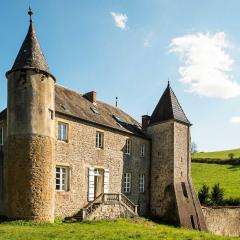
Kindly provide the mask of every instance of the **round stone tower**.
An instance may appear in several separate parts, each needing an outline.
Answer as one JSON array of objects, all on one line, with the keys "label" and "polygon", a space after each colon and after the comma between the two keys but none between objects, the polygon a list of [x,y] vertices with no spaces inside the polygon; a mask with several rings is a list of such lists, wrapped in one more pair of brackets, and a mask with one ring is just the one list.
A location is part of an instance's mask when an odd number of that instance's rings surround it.
[{"label": "round stone tower", "polygon": [[28,219],[40,221],[53,222],[54,218],[54,148],[55,126],[55,79],[50,73],[40,46],[38,42],[32,21],[32,12],[29,8],[30,24],[28,32],[11,70],[6,73],[8,80],[7,130],[7,213],[9,218],[18,219]]}]

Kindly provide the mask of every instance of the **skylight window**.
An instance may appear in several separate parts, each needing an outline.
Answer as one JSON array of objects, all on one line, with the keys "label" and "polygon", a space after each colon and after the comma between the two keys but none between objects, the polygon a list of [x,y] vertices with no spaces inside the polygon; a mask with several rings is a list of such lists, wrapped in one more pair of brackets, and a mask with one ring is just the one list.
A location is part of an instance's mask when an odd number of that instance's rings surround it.
[{"label": "skylight window", "polygon": [[115,115],[113,115],[113,118],[118,122],[126,122],[122,120],[119,116]]},{"label": "skylight window", "polygon": [[99,114],[100,114],[97,109],[96,107],[90,107],[90,108],[94,113]]}]

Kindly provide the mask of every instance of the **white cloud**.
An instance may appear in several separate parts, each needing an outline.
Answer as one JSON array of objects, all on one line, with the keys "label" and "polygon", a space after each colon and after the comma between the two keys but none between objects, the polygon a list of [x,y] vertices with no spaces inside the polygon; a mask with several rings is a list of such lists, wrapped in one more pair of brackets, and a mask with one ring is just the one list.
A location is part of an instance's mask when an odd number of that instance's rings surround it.
[{"label": "white cloud", "polygon": [[147,40],[144,40],[143,46],[146,48],[152,47],[151,46],[151,45],[149,41],[150,40],[145,39]]},{"label": "white cloud", "polygon": [[231,46],[227,40],[225,32],[218,32],[212,35],[209,33],[199,33],[175,38],[171,40],[170,48],[170,52],[175,53],[178,55],[183,64],[183,65],[179,67],[179,72],[181,76],[180,81],[189,85],[189,91],[203,96],[225,98],[235,97],[240,95],[240,85],[235,81],[231,77],[232,66],[234,61],[227,51]]},{"label": "white cloud", "polygon": [[231,123],[235,123],[240,124],[240,117],[239,116],[237,117],[232,117],[230,120]]},{"label": "white cloud", "polygon": [[111,14],[114,20],[116,27],[117,27],[123,30],[126,29],[126,25],[128,18],[126,14],[119,13],[113,12],[109,13]]}]

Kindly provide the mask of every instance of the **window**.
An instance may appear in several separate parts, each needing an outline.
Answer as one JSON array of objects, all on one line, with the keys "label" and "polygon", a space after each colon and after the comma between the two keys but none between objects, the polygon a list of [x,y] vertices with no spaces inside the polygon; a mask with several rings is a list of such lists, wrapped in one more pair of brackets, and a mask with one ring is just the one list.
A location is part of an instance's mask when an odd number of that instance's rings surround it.
[{"label": "window", "polygon": [[144,193],[145,189],[144,187],[145,183],[145,175],[144,174],[140,174],[139,177],[139,191],[140,193]]},{"label": "window", "polygon": [[181,182],[181,183],[183,194],[187,199],[188,197],[186,186],[184,182]]},{"label": "window", "polygon": [[69,172],[67,167],[57,166],[56,169],[56,190],[59,191],[68,191],[68,178]]},{"label": "window", "polygon": [[96,134],[96,148],[103,148],[103,139],[104,137],[102,132],[97,131]]},{"label": "window", "polygon": [[2,127],[0,127],[0,145],[3,145],[4,143],[4,128]]},{"label": "window", "polygon": [[124,176],[124,192],[126,193],[130,193],[131,189],[131,174],[129,173],[125,173]]},{"label": "window", "polygon": [[126,154],[130,155],[131,153],[131,140],[130,139],[126,139],[125,151],[125,155]]},{"label": "window", "polygon": [[49,115],[49,120],[53,120],[54,114],[53,115],[53,110],[49,109],[49,113],[48,111]]},{"label": "window", "polygon": [[145,153],[145,144],[141,144],[140,147],[140,151],[141,157],[144,157]]},{"label": "window", "polygon": [[60,122],[58,124],[58,140],[61,141],[67,142],[68,140],[68,124]]}]

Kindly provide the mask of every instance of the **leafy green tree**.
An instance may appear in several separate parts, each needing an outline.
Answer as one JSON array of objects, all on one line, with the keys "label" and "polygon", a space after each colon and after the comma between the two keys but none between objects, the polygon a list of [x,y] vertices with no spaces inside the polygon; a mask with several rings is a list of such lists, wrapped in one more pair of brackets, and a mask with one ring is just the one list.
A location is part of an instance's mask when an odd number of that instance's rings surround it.
[{"label": "leafy green tree", "polygon": [[207,204],[209,201],[210,194],[209,193],[209,188],[205,183],[201,188],[198,193],[198,197],[201,204]]},{"label": "leafy green tree", "polygon": [[210,197],[211,201],[214,205],[221,205],[223,203],[224,193],[224,189],[220,187],[220,184],[219,183],[215,184],[212,188],[212,189]]},{"label": "leafy green tree", "polygon": [[229,153],[228,156],[230,159],[233,159],[235,155],[234,153]]}]

